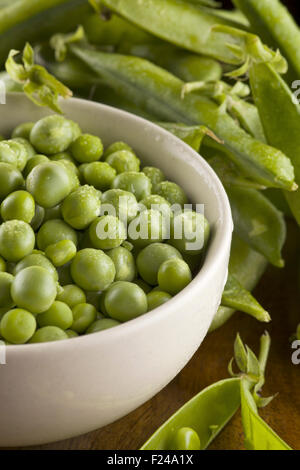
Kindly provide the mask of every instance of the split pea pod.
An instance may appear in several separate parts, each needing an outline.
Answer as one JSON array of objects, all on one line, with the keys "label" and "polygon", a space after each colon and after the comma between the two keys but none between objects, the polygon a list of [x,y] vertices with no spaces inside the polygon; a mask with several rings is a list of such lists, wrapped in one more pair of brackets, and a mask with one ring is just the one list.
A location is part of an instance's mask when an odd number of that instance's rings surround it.
[{"label": "split pea pod", "polygon": [[251,25],[253,31],[259,35],[265,43],[274,48],[279,48],[284,57],[289,61],[288,81],[292,81],[300,78],[300,30],[294,19],[285,6],[278,0],[233,0],[233,2],[244,14],[248,19]]},{"label": "split pea pod", "polygon": [[100,52],[91,50],[71,44],[71,50],[75,56],[79,58],[112,87],[140,107],[153,114],[163,121],[173,121],[182,122],[189,125],[200,124],[207,126],[225,145],[232,153],[235,163],[257,181],[265,186],[282,188],[289,190],[296,190],[293,167],[289,159],[280,151],[254,139],[236,124],[226,112],[220,111],[219,106],[211,100],[196,94],[189,94],[182,100],[181,93],[183,82],[171,74],[143,59],[134,57]]}]

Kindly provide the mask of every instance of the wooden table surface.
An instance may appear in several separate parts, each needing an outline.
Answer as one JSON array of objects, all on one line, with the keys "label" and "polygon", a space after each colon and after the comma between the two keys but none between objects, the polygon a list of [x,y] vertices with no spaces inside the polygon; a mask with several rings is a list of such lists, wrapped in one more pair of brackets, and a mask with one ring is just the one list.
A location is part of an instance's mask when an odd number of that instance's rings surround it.
[{"label": "wooden table surface", "polygon": [[[278,392],[278,396],[260,413],[264,418],[284,440],[295,449],[300,450],[300,366],[293,365],[291,359],[292,353],[289,338],[300,321],[299,290],[300,284],[298,271],[300,248],[299,237],[300,233],[294,224],[289,224],[289,240],[285,250],[286,268],[282,270],[270,267],[257,288],[255,294],[272,316],[273,322],[266,326],[244,314],[236,313],[228,323],[219,330],[209,335],[186,367],[168,386],[152,399],[132,413],[111,425],[89,434],[58,443],[35,447],[33,449],[62,449],[137,450],[146,440],[171,414],[203,388],[214,382],[227,377],[227,366],[233,352],[233,345],[236,334],[239,331],[244,341],[257,352],[259,344],[259,337],[266,328],[272,337],[272,347],[267,369],[266,382],[263,395],[268,396]],[[239,412],[209,448],[214,449],[236,450],[243,449],[243,436]]]}]

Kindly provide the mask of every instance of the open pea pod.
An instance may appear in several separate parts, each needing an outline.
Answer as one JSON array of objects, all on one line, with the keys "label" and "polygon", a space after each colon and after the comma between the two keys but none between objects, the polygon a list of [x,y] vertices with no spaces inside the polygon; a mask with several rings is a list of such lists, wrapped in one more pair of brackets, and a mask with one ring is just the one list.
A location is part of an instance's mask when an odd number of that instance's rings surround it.
[{"label": "open pea pod", "polygon": [[183,82],[164,70],[143,59],[116,54],[110,54],[92,50],[72,44],[70,48],[74,55],[90,67],[93,72],[98,74],[112,87],[146,111],[158,116],[162,121],[173,121],[182,122],[189,125],[199,124],[207,126],[218,138],[222,140],[235,157],[236,163],[240,167],[258,182],[267,186],[283,188],[289,190],[295,190],[294,171],[289,159],[280,151],[254,139],[236,124],[234,120],[225,112],[219,110],[219,106],[210,99],[191,93],[182,100],[181,93]]},{"label": "open pea pod", "polygon": [[182,428],[187,427],[193,430],[198,434],[200,441],[202,450],[207,448],[212,441],[226,425],[237,411],[240,406],[240,378],[232,378],[223,380],[206,388],[181,408],[155,432],[153,436],[142,446],[141,450],[170,450],[174,449],[174,439],[177,432]]},{"label": "open pea pod", "polygon": [[265,43],[274,48],[279,48],[283,55],[289,62],[288,80],[292,81],[300,78],[300,31],[298,26],[294,19],[280,0],[233,0],[233,2],[248,19],[251,25],[252,30],[260,36]]}]

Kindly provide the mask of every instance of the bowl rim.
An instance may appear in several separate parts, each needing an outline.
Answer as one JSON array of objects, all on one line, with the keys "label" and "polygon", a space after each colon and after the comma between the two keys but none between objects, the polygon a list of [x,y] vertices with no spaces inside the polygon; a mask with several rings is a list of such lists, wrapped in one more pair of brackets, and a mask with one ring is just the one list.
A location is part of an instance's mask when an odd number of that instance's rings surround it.
[{"label": "bowl rim", "polygon": [[[94,333],[89,335],[84,335],[53,342],[17,344],[4,345],[9,354],[22,354],[32,352],[39,353],[41,349],[56,349],[70,347],[84,347],[92,342],[96,342],[99,334],[107,341],[113,337],[126,335],[126,331],[134,328],[138,329],[142,326],[146,328],[147,323],[158,321],[165,309],[165,315],[172,315],[173,306],[177,303],[182,301],[190,296],[191,292],[197,289],[203,278],[209,276],[218,260],[222,251],[230,245],[232,236],[233,224],[230,204],[225,190],[219,178],[203,157],[187,144],[177,137],[158,125],[141,117],[123,110],[99,103],[79,98],[68,98],[67,101],[60,99],[60,105],[64,111],[64,103],[69,104],[75,103],[75,104],[89,107],[100,110],[108,111],[117,117],[122,116],[144,126],[174,141],[181,155],[189,154],[202,169],[212,184],[212,190],[218,189],[219,197],[219,210],[222,211],[222,223],[218,225],[214,238],[207,249],[210,255],[205,257],[204,262],[200,270],[188,286],[166,303],[141,316],[121,324],[116,328],[112,328]],[[16,92],[11,92],[6,95],[23,100],[25,96]],[[46,113],[52,114],[47,108]]]}]

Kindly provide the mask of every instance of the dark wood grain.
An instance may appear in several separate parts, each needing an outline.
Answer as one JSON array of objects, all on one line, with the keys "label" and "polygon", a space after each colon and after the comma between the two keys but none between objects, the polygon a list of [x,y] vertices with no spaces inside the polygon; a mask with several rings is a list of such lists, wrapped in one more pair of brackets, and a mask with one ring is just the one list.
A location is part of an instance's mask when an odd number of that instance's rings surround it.
[{"label": "dark wood grain", "polygon": [[[167,387],[151,400],[132,413],[117,422],[102,429],[80,437],[49,445],[41,446],[35,449],[106,449],[133,450],[138,449],[153,432],[176,410],[204,387],[220,379],[227,377],[227,364],[232,356],[233,342],[238,331],[250,347],[257,351],[261,334],[266,328],[272,336],[272,348],[267,370],[267,378],[264,395],[280,393],[268,407],[261,411],[261,416],[295,449],[300,450],[300,366],[293,365],[291,359],[292,351],[289,339],[300,319],[298,262],[299,258],[299,229],[293,224],[289,225],[289,241],[285,250],[286,268],[281,270],[270,267],[256,290],[255,294],[269,311],[273,319],[272,323],[266,326],[243,314],[237,314],[221,329],[209,335],[187,366]],[[236,416],[212,445],[210,449],[243,449],[243,437],[240,417],[238,413]]]}]

